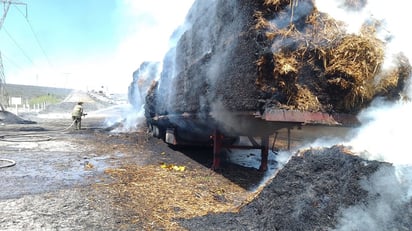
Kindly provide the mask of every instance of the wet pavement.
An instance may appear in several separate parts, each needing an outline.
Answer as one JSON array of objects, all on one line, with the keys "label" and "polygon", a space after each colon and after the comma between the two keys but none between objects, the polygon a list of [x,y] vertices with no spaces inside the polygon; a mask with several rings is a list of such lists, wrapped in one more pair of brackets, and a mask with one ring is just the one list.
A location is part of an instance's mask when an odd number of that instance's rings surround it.
[{"label": "wet pavement", "polygon": [[13,160],[17,165],[7,168],[0,169],[1,176],[0,181],[3,189],[0,192],[0,198],[11,198],[20,196],[26,194],[41,193],[71,186],[77,184],[88,184],[96,182],[94,176],[101,174],[108,164],[104,162],[105,158],[88,152],[85,148],[76,147],[71,141],[57,140],[51,140],[48,141],[12,143],[5,141],[1,142],[0,158]]}]

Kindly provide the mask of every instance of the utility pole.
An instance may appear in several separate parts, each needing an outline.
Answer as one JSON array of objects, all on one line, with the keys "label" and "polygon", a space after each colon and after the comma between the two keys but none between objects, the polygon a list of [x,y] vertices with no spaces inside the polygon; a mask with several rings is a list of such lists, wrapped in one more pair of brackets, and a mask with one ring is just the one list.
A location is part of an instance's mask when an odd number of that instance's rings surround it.
[{"label": "utility pole", "polygon": [[[6,100],[5,82],[5,78],[3,62],[2,60],[1,51],[0,52],[0,111],[4,111],[5,110],[3,104],[5,104]],[[17,5],[24,5],[26,8],[26,18],[27,16],[27,4],[22,2],[10,0],[0,0],[0,1],[3,5],[3,13],[1,18],[0,19],[0,32],[1,30],[3,25],[10,7],[12,4]]]}]

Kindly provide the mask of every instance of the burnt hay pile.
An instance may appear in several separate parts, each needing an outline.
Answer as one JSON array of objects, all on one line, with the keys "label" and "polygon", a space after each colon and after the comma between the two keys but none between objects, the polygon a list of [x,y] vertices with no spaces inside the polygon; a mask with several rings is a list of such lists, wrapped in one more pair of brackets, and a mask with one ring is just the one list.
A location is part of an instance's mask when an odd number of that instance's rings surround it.
[{"label": "burnt hay pile", "polygon": [[[373,184],[375,173],[378,177],[380,172],[385,172],[387,183],[394,188],[400,187],[399,182],[396,178],[395,170],[390,164],[376,161],[367,161],[350,153],[344,146],[334,146],[329,148],[305,150],[295,156],[280,170],[276,176],[260,193],[253,201],[241,208],[235,213],[211,213],[205,216],[188,219],[180,219],[180,224],[189,230],[330,230],[341,227],[341,220],[343,210],[352,206],[359,206],[366,213],[368,205],[378,210],[379,206],[372,206],[387,196],[385,190],[376,192],[368,192],[364,186]],[[412,216],[410,212],[412,208],[412,201],[403,204],[391,203],[385,204],[386,208],[392,207],[391,214],[386,214],[384,219],[374,224],[380,224],[379,229],[370,228],[373,230],[409,230],[412,224]],[[372,214],[368,217],[370,221],[379,219]],[[349,230],[366,230],[357,227]],[[360,217],[356,217],[352,222]]]}]

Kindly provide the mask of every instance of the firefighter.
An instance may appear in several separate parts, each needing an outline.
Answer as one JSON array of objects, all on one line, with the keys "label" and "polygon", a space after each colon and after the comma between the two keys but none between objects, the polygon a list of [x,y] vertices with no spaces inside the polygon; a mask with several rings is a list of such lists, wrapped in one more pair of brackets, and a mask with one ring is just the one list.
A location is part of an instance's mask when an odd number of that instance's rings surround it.
[{"label": "firefighter", "polygon": [[83,102],[78,102],[73,109],[72,114],[72,119],[74,122],[75,128],[76,130],[80,130],[81,128],[81,117],[86,115],[88,115],[83,112]]}]

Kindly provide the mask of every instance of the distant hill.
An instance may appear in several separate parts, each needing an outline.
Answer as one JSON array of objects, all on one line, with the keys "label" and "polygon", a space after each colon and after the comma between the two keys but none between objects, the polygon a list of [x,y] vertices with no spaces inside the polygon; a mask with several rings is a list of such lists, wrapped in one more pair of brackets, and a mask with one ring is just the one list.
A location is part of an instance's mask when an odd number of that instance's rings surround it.
[{"label": "distant hill", "polygon": [[70,92],[74,89],[62,88],[47,87],[39,86],[26,85],[10,84],[5,84],[6,95],[10,97],[21,97],[27,99],[34,98],[40,96],[49,95],[53,95],[59,98],[63,99],[70,94]]}]

